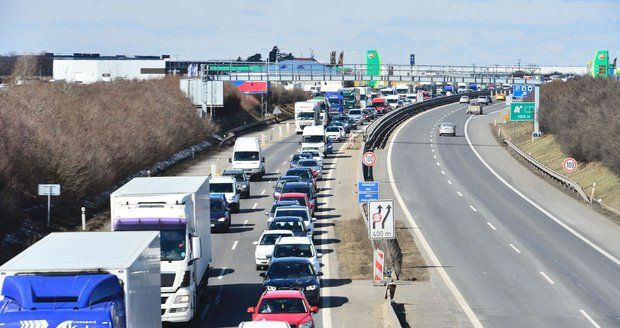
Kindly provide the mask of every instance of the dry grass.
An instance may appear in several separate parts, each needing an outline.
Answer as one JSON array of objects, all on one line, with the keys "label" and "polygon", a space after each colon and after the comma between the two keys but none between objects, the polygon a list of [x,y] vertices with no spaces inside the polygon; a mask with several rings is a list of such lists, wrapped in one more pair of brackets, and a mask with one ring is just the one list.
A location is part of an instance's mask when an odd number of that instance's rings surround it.
[{"label": "dry grass", "polygon": [[167,78],[162,80],[144,81],[120,81],[87,85],[37,82],[10,88],[0,94],[0,198],[0,233],[14,223],[18,210],[31,205],[36,201],[37,183],[61,183],[63,193],[57,200],[64,203],[78,203],[80,199],[99,192],[127,175],[163,159],[183,148],[204,140],[213,130],[212,126],[198,119],[191,103],[179,90],[177,78]]},{"label": "dry grass", "polygon": [[336,251],[338,255],[339,269],[339,276],[342,278],[348,278],[354,280],[365,280],[372,279],[372,269],[373,249],[368,239],[368,233],[366,224],[360,215],[357,219],[336,220],[335,232],[336,238],[340,240],[336,245]]}]

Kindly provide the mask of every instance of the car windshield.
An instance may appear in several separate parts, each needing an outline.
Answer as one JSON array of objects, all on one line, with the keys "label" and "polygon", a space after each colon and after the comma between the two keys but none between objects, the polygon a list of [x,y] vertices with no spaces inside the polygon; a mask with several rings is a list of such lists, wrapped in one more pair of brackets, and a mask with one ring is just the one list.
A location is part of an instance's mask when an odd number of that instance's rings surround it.
[{"label": "car windshield", "polygon": [[298,113],[297,117],[298,119],[307,120],[314,119],[315,115],[315,113],[313,112],[300,112],[302,113]]},{"label": "car windshield", "polygon": [[302,171],[301,170],[297,171],[289,171],[285,174],[287,175],[291,175],[298,176],[302,179],[309,179],[310,177],[310,173],[306,171]]},{"label": "car windshield", "polygon": [[269,314],[292,313],[308,313],[307,309],[302,299],[300,298],[274,298],[272,299],[263,299],[258,309],[258,313],[263,314]]},{"label": "car windshield", "polygon": [[303,225],[300,221],[296,220],[275,220],[271,223],[270,228],[270,230],[282,230],[297,231],[301,231],[305,230]]},{"label": "car windshield", "polygon": [[279,190],[280,190],[285,183],[291,181],[297,182],[300,180],[298,179],[286,178],[288,179],[279,179],[276,185],[276,189]]},{"label": "car windshield", "polygon": [[160,253],[161,261],[176,261],[183,260],[186,255],[186,247],[185,230],[160,230]]},{"label": "car windshield", "polygon": [[299,257],[310,258],[314,256],[312,249],[310,244],[279,244],[281,245],[276,245],[272,255],[275,257]]},{"label": "car windshield", "polygon": [[302,167],[311,167],[318,166],[318,162],[317,164],[316,160],[300,160],[298,164]]},{"label": "car windshield", "polygon": [[272,278],[283,278],[294,277],[311,276],[315,274],[310,263],[302,262],[274,262],[270,267],[266,275]]},{"label": "car windshield", "polygon": [[325,130],[328,132],[339,132],[340,130],[336,127],[329,127]]},{"label": "car windshield", "polygon": [[305,185],[297,185],[285,184],[282,189],[282,193],[308,193],[309,191],[309,186]]},{"label": "car windshield", "polygon": [[443,123],[442,122],[441,127],[452,127],[453,124],[451,123]]},{"label": "car windshield", "polygon": [[351,110],[347,113],[350,115],[361,115],[361,111],[359,110]]},{"label": "car windshield", "polygon": [[302,209],[291,210],[287,209],[279,209],[276,214],[276,217],[281,217],[290,216],[301,217],[304,221],[308,221],[308,215],[306,211]]},{"label": "car windshield", "polygon": [[340,105],[342,101],[343,100],[337,99],[328,99],[328,101],[330,104],[331,105]]},{"label": "car windshield", "polygon": [[230,183],[211,183],[210,186],[210,191],[213,193],[229,193],[233,192],[234,188],[234,184]]},{"label": "car windshield", "polygon": [[224,208],[222,202],[223,204],[222,200],[212,200],[214,199],[210,200],[210,210],[213,211],[223,211]]},{"label": "car windshield", "polygon": [[338,122],[344,122],[348,121],[349,118],[346,116],[339,116],[332,119]]},{"label": "car windshield", "polygon": [[265,234],[261,239],[260,243],[258,244],[263,245],[275,245],[275,243],[279,237],[285,236],[289,236],[291,235],[283,234]]},{"label": "car windshield", "polygon": [[398,101],[398,99],[387,99],[387,102],[390,103],[397,103]]},{"label": "car windshield", "polygon": [[324,142],[324,136],[322,135],[307,135],[302,137],[302,142],[305,143],[317,143]]},{"label": "car windshield", "polygon": [[258,161],[259,159],[259,152],[253,151],[238,151],[234,152],[234,160],[237,161]]}]

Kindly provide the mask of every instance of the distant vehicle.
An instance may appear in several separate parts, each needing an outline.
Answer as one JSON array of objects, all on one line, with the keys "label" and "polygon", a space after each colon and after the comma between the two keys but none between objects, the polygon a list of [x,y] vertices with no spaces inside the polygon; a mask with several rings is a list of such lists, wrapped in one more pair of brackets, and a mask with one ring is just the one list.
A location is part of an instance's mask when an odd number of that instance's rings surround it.
[{"label": "distant vehicle", "polygon": [[392,95],[397,95],[397,91],[395,87],[386,87],[382,89],[380,89],[380,93],[381,97],[386,97]]},{"label": "distant vehicle", "polygon": [[406,99],[408,99],[410,103],[416,103],[417,101],[417,94],[413,93],[409,93],[405,95]]},{"label": "distant vehicle", "polygon": [[499,101],[504,101],[506,100],[506,96],[503,94],[500,93],[496,94],[496,100]]},{"label": "distant vehicle", "polygon": [[228,159],[234,169],[240,169],[250,176],[250,179],[261,180],[265,173],[265,162],[259,140],[255,137],[241,137],[236,139],[233,151],[233,157]]},{"label": "distant vehicle", "polygon": [[289,181],[299,182],[300,181],[305,181],[298,175],[290,175],[286,174],[285,176],[281,176],[278,180],[274,186],[274,191],[273,196],[274,200],[278,199],[281,193],[282,188],[285,183]]},{"label": "distant vehicle", "polygon": [[295,130],[297,134],[301,134],[306,126],[311,126],[318,125],[320,120],[321,104],[318,102],[302,101],[304,102],[295,102]]},{"label": "distant vehicle", "polygon": [[300,204],[298,201],[294,200],[287,200],[283,201],[278,201],[274,202],[274,203],[269,211],[265,212],[265,213],[268,217],[267,223],[268,222],[267,226],[269,226],[269,224],[273,219],[275,215],[275,211],[280,207],[289,206],[299,206]]},{"label": "distant vehicle", "polygon": [[288,170],[285,175],[288,176],[296,176],[300,177],[301,181],[303,181],[311,183],[316,187],[316,180],[310,168],[304,168],[296,167],[298,168],[290,169]]},{"label": "distant vehicle", "polygon": [[[310,306],[302,291],[296,290],[274,290],[277,288],[273,288],[263,293],[255,307],[249,307],[246,311],[252,315],[252,321],[261,322],[265,320],[283,321],[298,328],[315,328],[313,314],[318,312],[318,306]],[[267,328],[261,326],[257,328]]]},{"label": "distant vehicle", "polygon": [[346,133],[349,133],[352,128],[351,123],[350,125],[349,117],[346,115],[338,115],[333,117],[332,118],[332,124],[335,122],[339,122],[343,123],[343,128],[344,128]]},{"label": "distant vehicle", "polygon": [[331,125],[326,128],[326,137],[336,141],[343,141],[345,138],[346,133],[345,132],[343,126],[339,126]]},{"label": "distant vehicle", "polygon": [[311,239],[306,237],[283,237],[277,240],[269,258],[270,262],[277,258],[290,257],[299,257],[308,259],[312,264],[315,272],[320,272],[320,263],[319,259],[323,256],[321,253],[317,253],[313,243]]},{"label": "distant vehicle", "polygon": [[231,212],[235,213],[239,212],[240,208],[240,196],[238,192],[237,194],[236,182],[235,178],[231,176],[220,176],[211,178],[210,183],[210,193],[221,193],[225,195],[227,201],[231,207]]},{"label": "distant vehicle", "polygon": [[301,152],[293,155],[289,163],[289,167],[292,168],[294,168],[298,166],[298,164],[299,160],[303,159],[307,159],[312,158],[312,155],[309,153],[305,152]]},{"label": "distant vehicle", "polygon": [[230,213],[225,200],[225,197],[221,197],[221,193],[220,195],[210,195],[210,210],[211,230],[224,231],[229,231],[231,224],[231,220]]},{"label": "distant vehicle", "polygon": [[306,226],[302,218],[297,216],[295,217],[282,217],[274,218],[268,226],[268,230],[287,230],[291,231],[296,236],[307,237],[311,237],[310,232]]},{"label": "distant vehicle", "polygon": [[329,105],[329,111],[333,113],[343,113],[345,105],[345,102],[343,96],[338,92],[333,91],[325,93],[325,97]]},{"label": "distant vehicle", "polygon": [[311,183],[305,182],[295,182],[291,181],[285,183],[282,188],[281,192],[282,194],[293,193],[304,193],[312,203],[313,202],[316,204],[318,198],[317,193],[314,187]]},{"label": "distant vehicle", "polygon": [[357,119],[353,117],[349,116],[349,124],[351,125],[352,129],[357,129],[357,126],[360,121]]},{"label": "distant vehicle", "polygon": [[318,305],[320,302],[320,282],[319,278],[323,274],[320,272],[316,272],[308,259],[296,257],[286,257],[284,258],[278,258],[271,261],[270,266],[267,272],[260,275],[265,278],[263,284],[263,288],[268,291],[282,289],[286,289],[297,288],[303,291],[305,297],[311,305]]},{"label": "distant vehicle", "polygon": [[[160,280],[160,265],[159,261],[160,243],[159,232],[153,231],[127,232],[73,232],[51,233],[0,267],[0,327],[51,327],[161,327]],[[79,324],[86,321],[87,325]]]},{"label": "distant vehicle", "polygon": [[459,100],[459,103],[468,103],[469,105],[470,101],[470,100],[468,96],[461,96]]},{"label": "distant vehicle", "polygon": [[243,198],[250,198],[250,183],[249,178],[242,169],[227,169],[221,174],[224,176],[231,176],[235,178],[237,191]]},{"label": "distant vehicle", "polygon": [[389,106],[385,98],[375,98],[373,99],[372,100],[372,107],[374,107],[378,114],[379,115],[389,112]]},{"label": "distant vehicle", "polygon": [[480,96],[477,98],[477,102],[481,104],[485,104],[485,105],[489,103],[489,98],[488,100],[487,96]]},{"label": "distant vehicle", "polygon": [[330,127],[331,126],[341,127],[346,135],[350,130],[350,128],[348,132],[346,128],[348,125],[348,123],[345,123],[337,121],[333,121],[330,123]]},{"label": "distant vehicle", "polygon": [[393,110],[397,108],[398,108],[399,96],[397,95],[389,95],[391,96],[387,96],[386,99],[388,106]]},{"label": "distant vehicle", "polygon": [[322,167],[324,158],[323,154],[319,151],[315,149],[304,149],[303,152],[312,155],[312,157],[310,158],[317,160],[320,166]]},{"label": "distant vehicle", "polygon": [[283,193],[278,200],[278,201],[287,200],[294,200],[298,201],[300,205],[305,206],[306,206],[311,214],[314,214],[315,207],[315,204],[311,202],[310,201],[305,193]]},{"label": "distant vehicle", "polygon": [[370,116],[371,119],[375,119],[378,115],[377,109],[372,106],[370,106],[365,109],[369,111],[371,115]]},{"label": "distant vehicle", "polygon": [[293,236],[292,231],[288,230],[265,230],[262,234],[258,241],[254,241],[252,244],[256,246],[255,253],[256,269],[259,270],[269,265],[269,257],[273,252],[274,247],[277,240],[281,237],[289,236]]},{"label": "distant vehicle", "polygon": [[361,123],[363,126],[363,122],[369,122],[371,120],[372,116],[371,111],[368,109],[362,109],[361,116],[362,114],[362,119]]},{"label": "distant vehicle", "polygon": [[465,83],[458,83],[457,89],[457,93],[463,93],[467,92],[467,84]]},{"label": "distant vehicle", "polygon": [[304,167],[309,168],[311,169],[314,176],[318,179],[322,179],[322,175],[323,173],[322,167],[317,160],[313,159],[303,159],[298,162],[298,166],[302,168]]},{"label": "distant vehicle", "polygon": [[287,206],[277,208],[274,215],[274,219],[280,217],[300,217],[304,220],[304,224],[305,224],[309,231],[310,237],[312,237],[314,233],[314,222],[316,222],[316,219],[312,217],[310,213],[305,206],[297,205]]},{"label": "distant vehicle", "polygon": [[347,109],[351,109],[359,106],[360,98],[360,89],[356,88],[343,88],[339,90],[344,100],[344,107]]},{"label": "distant vehicle", "polygon": [[301,144],[302,148],[315,148],[319,149],[323,153],[325,153],[325,144],[326,140],[325,133],[325,128],[321,124],[317,126],[308,126],[304,128],[302,138]]},{"label": "distant vehicle", "polygon": [[483,113],[483,105],[479,103],[475,103],[477,104],[471,104],[467,107],[466,114],[473,114],[482,115]]},{"label": "distant vehicle", "polygon": [[454,123],[450,122],[443,122],[439,127],[439,136],[448,135],[456,136],[456,126]]},{"label": "distant vehicle", "polygon": [[260,320],[262,321],[241,322],[238,327],[239,328],[289,328],[291,327],[288,322],[278,321],[266,321]]}]

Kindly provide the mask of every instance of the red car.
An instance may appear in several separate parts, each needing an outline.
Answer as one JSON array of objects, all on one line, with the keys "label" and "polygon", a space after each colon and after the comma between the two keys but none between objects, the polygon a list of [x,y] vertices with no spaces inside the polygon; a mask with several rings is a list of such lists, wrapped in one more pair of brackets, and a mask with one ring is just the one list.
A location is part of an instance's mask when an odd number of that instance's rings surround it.
[{"label": "red car", "polygon": [[274,291],[267,291],[262,294],[256,307],[249,307],[246,311],[252,315],[252,321],[281,321],[286,322],[295,327],[314,328],[313,313],[318,313],[318,307],[314,306],[310,306],[302,292],[298,290],[276,290]]},{"label": "red car", "polygon": [[384,114],[388,112],[389,110],[389,106],[385,98],[375,98],[373,99],[372,100],[372,107],[374,107],[377,111],[378,114]]},{"label": "red car", "polygon": [[305,206],[307,207],[309,212],[314,215],[315,205],[314,200],[309,200],[307,195],[304,193],[295,193],[291,192],[289,193],[285,193],[281,194],[278,200],[278,201],[289,200],[294,200],[298,201],[300,205]]}]

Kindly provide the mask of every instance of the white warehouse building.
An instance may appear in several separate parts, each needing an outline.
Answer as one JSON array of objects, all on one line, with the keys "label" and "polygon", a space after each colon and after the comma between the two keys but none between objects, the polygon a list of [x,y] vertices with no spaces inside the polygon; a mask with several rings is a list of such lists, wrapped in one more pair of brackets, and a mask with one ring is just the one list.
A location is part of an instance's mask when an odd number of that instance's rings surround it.
[{"label": "white warehouse building", "polygon": [[87,84],[102,81],[112,81],[118,79],[132,80],[133,79],[141,80],[157,78],[163,78],[165,75],[166,61],[169,60],[169,56],[135,56],[131,57],[123,56],[101,56],[98,54],[84,54],[76,53],[72,55],[53,55],[53,79],[57,81],[62,80],[72,83],[82,83]]}]

